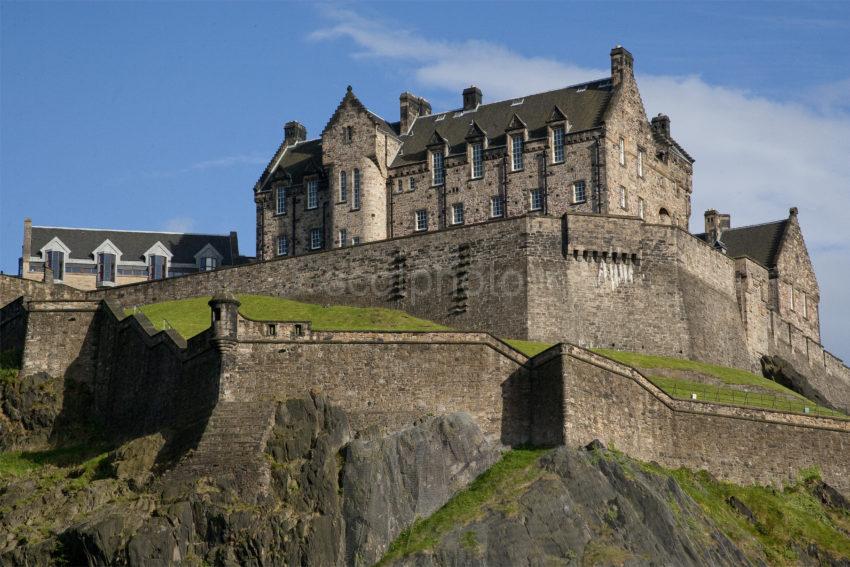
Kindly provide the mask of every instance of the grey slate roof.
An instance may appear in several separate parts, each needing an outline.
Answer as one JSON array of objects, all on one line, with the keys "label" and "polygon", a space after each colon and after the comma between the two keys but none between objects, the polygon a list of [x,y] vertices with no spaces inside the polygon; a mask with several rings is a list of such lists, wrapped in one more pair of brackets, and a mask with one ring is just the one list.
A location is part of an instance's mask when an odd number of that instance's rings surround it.
[{"label": "grey slate roof", "polygon": [[[776,256],[786,228],[787,220],[773,222],[737,228],[727,229],[722,232],[721,241],[727,246],[727,255],[731,257],[747,256],[769,269],[776,266]],[[706,234],[696,234],[697,238],[707,241]]]},{"label": "grey slate roof", "polygon": [[[312,163],[317,167],[321,169],[322,161],[322,146],[321,139],[316,139],[296,143],[288,148],[282,143],[269,163],[255,186],[255,191],[263,189],[263,185],[276,170],[289,173],[295,181],[300,180],[308,166]],[[285,149],[285,152],[281,161],[275,169],[276,163]]]},{"label": "grey slate roof", "polygon": [[[515,114],[527,125],[529,139],[546,137],[547,123],[556,105],[566,116],[573,132],[601,126],[602,117],[612,94],[612,84],[609,78],[561,89],[493,103],[480,105],[476,110],[464,112],[460,109],[417,118],[414,123],[409,134],[400,136],[403,143],[402,150],[392,163],[393,167],[421,161],[426,158],[426,148],[435,130],[448,141],[450,154],[465,153],[466,137],[472,120],[487,133],[489,146],[501,146],[506,144],[505,131]],[[522,104],[513,104],[521,99]]]},{"label": "grey slate roof", "polygon": [[93,259],[93,250],[108,239],[122,251],[122,260],[131,261],[142,261],[144,252],[159,241],[173,253],[172,262],[183,263],[195,263],[194,255],[209,243],[223,256],[222,265],[229,265],[235,263],[231,251],[231,235],[211,235],[180,233],[138,232],[102,229],[62,228],[32,226],[31,250],[34,256],[40,254],[40,249],[57,236],[70,250],[70,259]]}]

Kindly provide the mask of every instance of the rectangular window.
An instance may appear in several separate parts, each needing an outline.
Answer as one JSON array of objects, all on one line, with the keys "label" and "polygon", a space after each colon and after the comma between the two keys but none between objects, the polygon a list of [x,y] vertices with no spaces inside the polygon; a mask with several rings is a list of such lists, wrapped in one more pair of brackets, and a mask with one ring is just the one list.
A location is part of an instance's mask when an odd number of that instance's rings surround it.
[{"label": "rectangular window", "polygon": [[483,177],[483,142],[472,143],[471,150],[472,165],[471,172],[472,178],[477,179]]},{"label": "rectangular window", "polygon": [[310,246],[311,250],[317,250],[322,248],[322,233],[320,228],[314,228],[310,230]]},{"label": "rectangular window", "polygon": [[276,201],[276,214],[281,215],[286,213],[286,189],[282,187],[277,188]]},{"label": "rectangular window", "polygon": [[48,266],[52,271],[54,281],[60,281],[63,279],[64,271],[64,252],[51,250],[46,252],[48,262]]},{"label": "rectangular window", "polygon": [[277,240],[277,254],[280,256],[285,256],[289,254],[289,245],[287,236],[283,235],[280,235]]},{"label": "rectangular window", "polygon": [[619,138],[619,161],[620,165],[625,165],[625,143],[623,138]]},{"label": "rectangular window", "polygon": [[445,179],[444,156],[441,152],[434,152],[432,155],[432,184],[436,186],[444,184]]},{"label": "rectangular window", "polygon": [[214,257],[201,257],[200,260],[200,271],[211,271],[217,268],[218,264],[217,265],[218,260]]},{"label": "rectangular window", "polygon": [[645,203],[643,198],[639,198],[638,201],[638,214],[641,219],[645,219]]},{"label": "rectangular window", "polygon": [[403,192],[403,181],[402,179],[398,179],[397,182],[397,192],[399,193]]},{"label": "rectangular window", "polygon": [[318,180],[309,180],[307,183],[307,209],[314,209],[318,207]]},{"label": "rectangular window", "polygon": [[428,231],[428,220],[427,211],[423,209],[415,211],[415,231]]},{"label": "rectangular window", "polygon": [[106,253],[98,253],[98,281],[102,283],[114,283],[115,281],[116,259],[114,254]]},{"label": "rectangular window", "polygon": [[573,203],[582,203],[586,202],[586,188],[585,183],[582,179],[582,181],[576,181],[573,185]]},{"label": "rectangular window", "polygon": [[358,245],[361,243],[361,239],[359,236],[355,236],[353,237],[352,238],[352,245]]},{"label": "rectangular window", "polygon": [[530,193],[530,207],[532,211],[538,211],[543,209],[543,193],[542,189],[533,189]]},{"label": "rectangular window", "polygon": [[347,172],[342,170],[339,174],[339,202],[347,202],[348,198],[348,193]]},{"label": "rectangular window", "polygon": [[353,186],[352,205],[352,209],[355,210],[360,209],[361,203],[361,184],[360,169],[354,169],[353,176]]},{"label": "rectangular window", "polygon": [[638,176],[642,178],[644,176],[643,161],[644,154],[643,150],[639,149],[637,157],[637,170]]},{"label": "rectangular window", "polygon": [[452,205],[452,224],[457,225],[464,224],[464,207],[463,203],[456,203]]},{"label": "rectangular window", "polygon": [[409,180],[408,187],[409,191],[414,191],[416,187],[416,181],[414,177],[410,177]]},{"label": "rectangular window", "polygon": [[806,293],[802,292],[801,293],[801,300],[802,314],[804,318],[808,318],[808,310],[807,297]]},{"label": "rectangular window", "polygon": [[513,134],[511,138],[512,171],[522,170],[524,166],[523,161],[523,134]]},{"label": "rectangular window", "polygon": [[627,208],[627,198],[626,189],[622,185],[619,189],[619,205],[621,209],[626,210]]},{"label": "rectangular window", "polygon": [[166,256],[154,255],[149,256],[149,280],[159,280],[167,277],[167,260]]},{"label": "rectangular window", "polygon": [[490,198],[490,216],[493,218],[504,217],[504,202],[501,196],[497,195]]},{"label": "rectangular window", "polygon": [[339,247],[345,247],[347,243],[347,230],[345,229],[340,229],[338,232],[338,237]]},{"label": "rectangular window", "polygon": [[553,128],[553,161],[556,163],[560,163],[564,161],[565,157],[564,145],[565,141],[565,129],[561,126]]}]

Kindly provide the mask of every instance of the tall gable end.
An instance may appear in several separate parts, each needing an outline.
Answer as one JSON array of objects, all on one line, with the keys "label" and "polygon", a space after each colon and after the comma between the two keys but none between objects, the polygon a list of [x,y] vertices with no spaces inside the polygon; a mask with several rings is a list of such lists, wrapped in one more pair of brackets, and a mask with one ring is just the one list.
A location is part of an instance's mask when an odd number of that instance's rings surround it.
[{"label": "tall gable end", "polygon": [[334,113],[325,126],[322,132],[322,137],[333,126],[346,108],[353,108],[359,112],[364,113],[369,120],[382,132],[396,136],[398,135],[393,126],[375,114],[370,111],[366,107],[353,92],[353,88],[349,85],[345,94]]}]

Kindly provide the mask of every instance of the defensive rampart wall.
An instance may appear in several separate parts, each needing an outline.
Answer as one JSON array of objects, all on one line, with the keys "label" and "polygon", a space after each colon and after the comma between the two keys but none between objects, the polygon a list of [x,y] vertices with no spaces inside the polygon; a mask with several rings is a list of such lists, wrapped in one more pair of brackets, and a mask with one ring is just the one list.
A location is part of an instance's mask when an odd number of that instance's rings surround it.
[{"label": "defensive rampart wall", "polygon": [[577,347],[557,345],[532,360],[534,376],[532,390],[542,397],[557,400],[536,407],[531,436],[533,442],[558,443],[579,447],[597,438],[641,460],[658,462],[665,466],[704,469],[721,478],[738,483],[778,484],[794,480],[802,469],[815,466],[821,470],[824,480],[845,493],[850,493],[850,420],[844,420],[672,399],[635,370]]}]

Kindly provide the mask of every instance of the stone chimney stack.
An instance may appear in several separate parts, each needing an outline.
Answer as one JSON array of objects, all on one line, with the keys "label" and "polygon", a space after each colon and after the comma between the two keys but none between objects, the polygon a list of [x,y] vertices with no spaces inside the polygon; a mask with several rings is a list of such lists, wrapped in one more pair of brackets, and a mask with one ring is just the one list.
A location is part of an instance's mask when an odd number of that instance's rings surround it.
[{"label": "stone chimney stack", "polygon": [[662,134],[667,138],[670,138],[670,118],[666,115],[662,114],[658,114],[657,116],[651,119],[651,125],[653,130]]},{"label": "stone chimney stack", "polygon": [[612,82],[615,87],[629,77],[633,78],[633,69],[634,59],[631,53],[623,47],[618,45],[610,51],[611,63],[611,74]]},{"label": "stone chimney stack", "polygon": [[473,85],[463,90],[462,94],[463,98],[463,110],[466,111],[476,109],[482,102],[483,97],[482,92],[478,87]]},{"label": "stone chimney stack", "polygon": [[26,275],[29,271],[29,265],[32,249],[31,251],[32,229],[32,220],[28,217],[24,219],[24,227],[21,262],[21,277],[26,277]]},{"label": "stone chimney stack", "polygon": [[307,131],[305,126],[296,121],[289,121],[284,125],[285,143],[286,146],[291,146],[301,141],[305,141],[307,137]]},{"label": "stone chimney stack", "polygon": [[705,231],[707,242],[712,245],[722,244],[722,235],[724,230],[731,228],[731,218],[729,214],[722,214],[713,208],[705,212]]},{"label": "stone chimney stack", "polygon": [[239,257],[238,235],[236,231],[231,231],[229,240],[230,244],[231,260],[235,265],[238,255]]},{"label": "stone chimney stack", "polygon": [[430,115],[432,111],[430,103],[423,98],[415,96],[411,92],[402,92],[399,98],[400,102],[400,132],[402,135],[408,133],[413,123],[417,117]]}]

